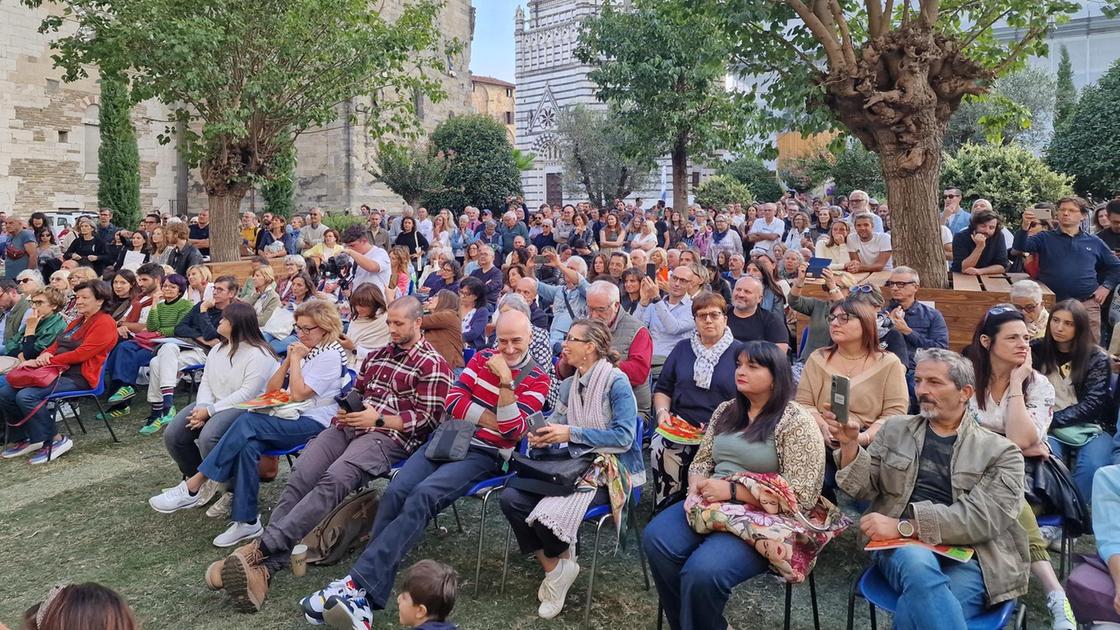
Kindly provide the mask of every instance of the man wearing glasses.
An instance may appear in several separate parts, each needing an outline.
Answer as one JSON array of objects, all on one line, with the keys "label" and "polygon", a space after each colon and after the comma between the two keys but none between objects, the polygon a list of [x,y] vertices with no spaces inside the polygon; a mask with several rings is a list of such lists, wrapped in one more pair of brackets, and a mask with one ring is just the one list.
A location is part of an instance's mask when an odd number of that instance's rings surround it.
[{"label": "man wearing glasses", "polygon": [[899,267],[894,269],[888,281],[884,283],[890,294],[890,302],[883,310],[906,341],[907,353],[906,365],[909,378],[913,376],[915,352],[923,348],[948,348],[948,333],[945,321],[941,313],[931,307],[916,300],[920,280],[916,271],[908,267]]},{"label": "man wearing glasses", "polygon": [[691,312],[692,302],[691,296],[699,285],[697,273],[698,265],[692,264],[683,264],[670,271],[668,293],[663,299],[655,283],[647,277],[642,279],[640,291],[640,302],[632,315],[647,327],[653,339],[653,371],[657,372],[677,343],[688,338],[697,327]]},{"label": "man wearing glasses", "polygon": [[967,228],[971,217],[970,213],[964,210],[961,206],[962,195],[960,190],[956,188],[949,188],[944,191],[944,209],[941,216],[941,222],[948,227],[953,234]]}]

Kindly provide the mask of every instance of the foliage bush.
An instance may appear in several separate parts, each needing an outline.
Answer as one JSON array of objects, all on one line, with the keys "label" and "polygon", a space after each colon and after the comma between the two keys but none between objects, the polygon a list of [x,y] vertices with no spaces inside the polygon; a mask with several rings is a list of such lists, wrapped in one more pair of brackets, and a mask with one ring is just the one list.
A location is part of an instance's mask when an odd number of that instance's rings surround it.
[{"label": "foliage bush", "polygon": [[749,189],[758,201],[776,201],[781,198],[784,192],[777,178],[777,174],[766,166],[761,160],[748,156],[743,156],[721,165],[718,173],[734,178]]},{"label": "foliage bush", "polygon": [[113,210],[113,223],[119,227],[132,229],[137,226],[140,216],[140,183],[138,146],[134,129],[130,117],[130,101],[127,84],[124,80],[106,75],[101,82],[101,99],[99,119],[100,146],[98,152],[98,205]]},{"label": "foliage bush", "polygon": [[1067,121],[1056,130],[1050,145],[1047,160],[1051,167],[1073,176],[1074,186],[1078,193],[1108,199],[1120,191],[1120,62],[1112,65],[1096,85],[1085,87]]},{"label": "foliage bush", "polygon": [[944,157],[941,175],[942,187],[958,187],[966,200],[984,198],[990,200],[1005,222],[1014,223],[1018,221],[1023,209],[1040,201],[1055,201],[1061,197],[1072,193],[1072,178],[1052,170],[1037,156],[1022,146],[1012,144],[1003,146],[969,144],[963,145],[956,155]]},{"label": "foliage bush", "polygon": [[423,200],[447,191],[446,183],[452,160],[442,152],[435,153],[426,145],[407,147],[392,143],[381,143],[375,162],[367,168],[377,181],[382,182],[414,209],[420,207]]},{"label": "foliage bush", "polygon": [[277,153],[271,172],[268,177],[261,185],[261,194],[269,211],[289,218],[294,211],[295,173],[296,161],[296,149],[294,143],[288,143],[286,147]]},{"label": "foliage bush", "polygon": [[335,214],[328,210],[324,216],[322,223],[337,231],[340,235],[348,227],[352,225],[365,224],[366,220],[364,216],[359,215],[339,214]]},{"label": "foliage bush", "polygon": [[445,207],[457,212],[468,205],[496,210],[504,204],[507,196],[521,194],[520,173],[504,126],[496,120],[484,115],[454,116],[440,124],[430,137],[433,150],[453,157],[444,183],[446,190],[426,196],[423,202],[430,207],[441,208]]},{"label": "foliage bush", "polygon": [[695,202],[705,208],[722,209],[731,203],[749,203],[753,198],[750,190],[736,179],[725,175],[715,175],[700,184],[695,191]]},{"label": "foliage bush", "polygon": [[879,156],[865,148],[858,140],[848,138],[835,153],[826,152],[805,159],[804,166],[811,180],[820,183],[833,181],[833,195],[846,195],[855,190],[863,190],[873,197],[885,198],[886,189],[882,174]]}]

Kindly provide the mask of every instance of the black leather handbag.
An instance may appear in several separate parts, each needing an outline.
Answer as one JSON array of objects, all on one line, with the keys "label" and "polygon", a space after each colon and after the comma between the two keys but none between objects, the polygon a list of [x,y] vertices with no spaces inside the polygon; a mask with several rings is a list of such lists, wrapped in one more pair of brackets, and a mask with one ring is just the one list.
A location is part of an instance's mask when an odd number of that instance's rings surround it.
[{"label": "black leather handbag", "polygon": [[509,470],[516,475],[508,482],[510,486],[539,496],[566,496],[574,492],[578,483],[591,467],[597,456],[594,453],[572,458],[567,452],[562,450],[534,458],[514,452],[509,462]]},{"label": "black leather handbag", "polygon": [[1058,514],[1064,518],[1064,527],[1071,538],[1090,533],[1092,529],[1091,519],[1084,499],[1077,488],[1068,469],[1061,460],[1050,455],[1045,457],[1025,457],[1025,474],[1024,487],[1026,500],[1034,506],[1040,506],[1043,514]]}]

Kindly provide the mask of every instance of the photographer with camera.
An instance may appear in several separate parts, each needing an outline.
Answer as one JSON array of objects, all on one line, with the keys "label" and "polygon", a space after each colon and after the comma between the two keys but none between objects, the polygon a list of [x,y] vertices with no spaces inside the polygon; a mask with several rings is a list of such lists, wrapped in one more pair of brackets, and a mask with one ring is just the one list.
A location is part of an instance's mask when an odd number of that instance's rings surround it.
[{"label": "photographer with camera", "polygon": [[387,251],[369,242],[366,229],[359,225],[352,225],[344,231],[341,239],[347,254],[353,259],[355,266],[351,289],[367,282],[373,283],[384,291],[389,286],[391,262]]},{"label": "photographer with camera", "polygon": [[[340,407],[332,425],[309,442],[292,472],[262,536],[222,560],[212,563],[206,573],[206,584],[213,590],[224,588],[234,600],[249,601],[258,611],[264,600],[272,577],[288,565],[291,551],[342,499],[374,478],[387,475],[392,465],[408,457],[425,441],[438,422],[452,382],[450,366],[421,335],[422,306],[415,297],[403,297],[388,306],[388,322],[391,343],[368,354],[352,391],[338,402]],[[223,581],[223,575],[236,575],[238,579]]]}]

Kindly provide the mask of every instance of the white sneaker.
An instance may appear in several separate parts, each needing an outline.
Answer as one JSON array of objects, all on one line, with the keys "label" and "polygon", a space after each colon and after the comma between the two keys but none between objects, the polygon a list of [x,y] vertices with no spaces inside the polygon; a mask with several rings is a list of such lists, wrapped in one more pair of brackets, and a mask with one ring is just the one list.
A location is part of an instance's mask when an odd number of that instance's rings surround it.
[{"label": "white sneaker", "polygon": [[259,537],[263,534],[263,527],[260,522],[259,514],[253,523],[232,522],[226,531],[214,538],[213,543],[215,546],[224,548],[234,546],[247,540]]},{"label": "white sneaker", "polygon": [[173,488],[167,490],[160,494],[150,498],[149,503],[152,508],[158,512],[168,514],[180,510],[195,507],[199,499],[199,494],[192,495],[188,492],[186,481],[182,481]]},{"label": "white sneaker", "polygon": [[225,492],[220,496],[216,502],[207,509],[206,516],[213,518],[225,518],[229,516],[231,508],[232,496],[232,492]]},{"label": "white sneaker", "polygon": [[579,574],[580,568],[576,561],[561,558],[553,572],[546,574],[545,581],[542,585],[545,595],[538,609],[538,615],[544,619],[552,619],[562,611],[566,598],[567,593]]},{"label": "white sneaker", "polygon": [[1053,630],[1076,630],[1077,624],[1067,599],[1065,593],[1061,591],[1055,591],[1047,594],[1047,608],[1051,614],[1053,621]]}]

